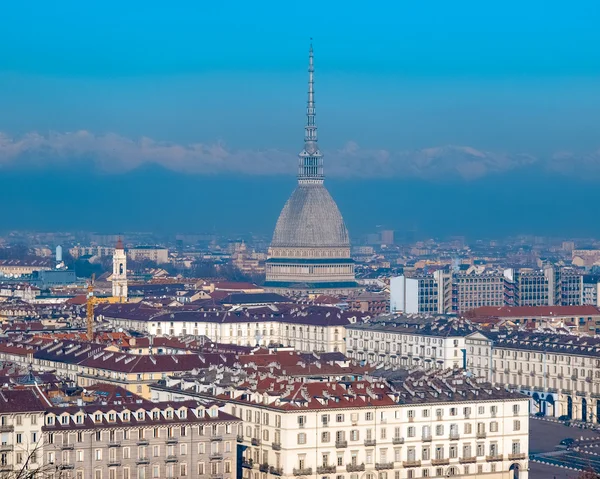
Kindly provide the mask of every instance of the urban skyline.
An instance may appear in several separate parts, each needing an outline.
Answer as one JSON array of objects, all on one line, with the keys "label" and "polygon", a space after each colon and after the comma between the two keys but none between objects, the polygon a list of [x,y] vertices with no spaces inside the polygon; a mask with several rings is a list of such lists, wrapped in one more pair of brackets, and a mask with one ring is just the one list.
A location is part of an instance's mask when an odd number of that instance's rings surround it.
[{"label": "urban skyline", "polygon": [[39,2],[7,4],[0,15],[0,43],[6,47],[0,63],[0,299],[0,479],[421,479],[600,479],[600,255],[600,227],[595,220],[600,158],[597,130],[600,119],[599,5],[590,0],[567,6],[538,1],[389,3],[367,5],[357,1],[318,3],[175,2],[171,5],[108,0],[97,6],[67,0],[56,5]]},{"label": "urban skyline", "polygon": [[[393,7],[387,22],[399,21],[398,28],[367,29],[358,34],[318,26],[333,12],[350,25],[375,19],[377,12],[366,11],[361,19],[349,5],[343,14],[323,5],[312,33],[301,26],[306,14],[293,5],[280,23],[269,23],[258,36],[243,9],[228,13],[239,28],[227,41],[211,22],[225,13],[217,6],[195,9],[209,26],[198,33],[178,8],[164,13],[148,7],[139,16],[134,4],[119,7],[122,16],[111,15],[111,3],[92,20],[82,11],[51,11],[44,4],[27,18],[20,5],[9,5],[0,31],[5,43],[13,45],[0,70],[0,100],[5,107],[0,113],[0,202],[18,197],[27,216],[7,211],[5,228],[64,229],[170,230],[184,221],[192,231],[215,229],[231,232],[231,225],[267,234],[292,182],[301,119],[289,112],[301,110],[301,62],[310,36],[314,36],[321,56],[320,85],[320,123],[327,133],[320,148],[328,159],[328,183],[352,232],[364,233],[381,223],[395,229],[417,229],[428,235],[504,236],[514,234],[551,234],[558,218],[570,217],[574,236],[600,234],[599,228],[590,220],[596,181],[600,174],[596,125],[600,123],[600,90],[595,86],[597,4],[585,1],[586,15],[564,9],[527,6],[508,1],[499,12],[471,2],[457,10],[441,2],[425,13],[419,5]],[[95,196],[108,189],[119,191],[87,221]],[[449,196],[455,204],[451,212],[439,211],[434,221],[420,212],[435,212]],[[48,216],[38,203],[70,214]],[[79,37],[77,43],[57,34],[55,27]],[[149,34],[160,24],[168,35],[158,38]],[[562,197],[557,203],[548,194],[548,189],[560,189]],[[175,214],[163,197],[180,205]],[[202,215],[193,214],[197,203],[205,206]],[[19,185],[28,184],[28,195],[20,195]],[[103,29],[114,33],[114,39],[103,39]],[[509,222],[498,221],[508,211],[512,212]],[[160,189],[162,198],[144,193]],[[121,204],[138,212],[134,219]],[[27,33],[29,41],[15,41]],[[208,205],[218,200],[218,211]],[[34,40],[44,33],[45,42]]]}]

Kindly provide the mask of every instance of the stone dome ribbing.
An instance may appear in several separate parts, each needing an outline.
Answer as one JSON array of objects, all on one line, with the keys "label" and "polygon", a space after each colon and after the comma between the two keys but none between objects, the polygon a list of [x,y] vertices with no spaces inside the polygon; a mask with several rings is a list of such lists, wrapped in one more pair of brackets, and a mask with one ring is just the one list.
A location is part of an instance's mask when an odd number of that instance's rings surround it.
[{"label": "stone dome ribbing", "polygon": [[282,210],[277,222],[271,246],[277,248],[281,247],[288,248],[349,248],[350,244],[347,230],[340,212],[335,202],[323,184],[304,184],[300,183],[292,194]]}]

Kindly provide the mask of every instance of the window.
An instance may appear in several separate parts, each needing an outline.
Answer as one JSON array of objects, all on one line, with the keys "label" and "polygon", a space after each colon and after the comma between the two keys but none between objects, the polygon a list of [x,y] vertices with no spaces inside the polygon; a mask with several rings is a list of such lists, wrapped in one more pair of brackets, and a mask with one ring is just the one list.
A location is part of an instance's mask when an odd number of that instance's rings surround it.
[{"label": "window", "polygon": [[411,426],[407,428],[407,436],[410,437],[415,437],[415,427]]},{"label": "window", "polygon": [[102,459],[102,449],[95,449],[94,456],[96,461],[101,461]]},{"label": "window", "polygon": [[304,428],[306,423],[306,416],[298,416],[298,425],[300,428]]},{"label": "window", "polygon": [[520,431],[520,420],[514,420],[513,423],[513,430],[516,431]]},{"label": "window", "polygon": [[200,475],[204,475],[205,473],[204,463],[201,462],[197,464],[197,473],[200,477]]},{"label": "window", "polygon": [[366,412],[365,415],[365,420],[368,421],[372,421],[373,419],[373,413],[371,412]]},{"label": "window", "polygon": [[498,422],[494,421],[493,420],[490,424],[490,432],[497,432],[498,430]]},{"label": "window", "polygon": [[185,463],[181,463],[180,466],[180,476],[183,477],[187,476],[187,464]]},{"label": "window", "polygon": [[304,433],[299,433],[297,436],[297,444],[306,444],[306,434]]},{"label": "window", "polygon": [[321,436],[321,442],[326,443],[330,441],[330,433],[328,432],[323,432]]},{"label": "window", "polygon": [[344,414],[337,414],[336,417],[336,421],[337,423],[341,423],[344,422]]},{"label": "window", "polygon": [[513,413],[514,415],[518,415],[519,413],[519,406],[520,405],[517,404],[513,405]]}]

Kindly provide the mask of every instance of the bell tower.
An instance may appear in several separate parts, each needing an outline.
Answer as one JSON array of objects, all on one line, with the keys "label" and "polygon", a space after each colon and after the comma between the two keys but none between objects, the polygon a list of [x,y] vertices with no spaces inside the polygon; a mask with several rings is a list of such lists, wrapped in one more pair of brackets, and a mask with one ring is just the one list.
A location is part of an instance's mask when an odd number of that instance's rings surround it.
[{"label": "bell tower", "polygon": [[126,301],[128,296],[127,273],[127,259],[122,240],[119,238],[116,245],[113,256],[112,292],[112,296],[120,299],[121,302]]}]

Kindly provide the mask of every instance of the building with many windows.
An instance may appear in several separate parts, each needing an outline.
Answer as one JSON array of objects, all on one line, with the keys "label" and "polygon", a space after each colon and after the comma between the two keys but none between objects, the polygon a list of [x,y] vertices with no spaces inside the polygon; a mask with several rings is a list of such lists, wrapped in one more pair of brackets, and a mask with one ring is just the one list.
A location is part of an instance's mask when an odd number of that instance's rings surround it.
[{"label": "building with many windows", "polygon": [[237,469],[237,447],[236,436],[242,421],[220,410],[217,405],[195,400],[153,403],[142,400],[125,404],[118,402],[57,407],[39,397],[33,389],[0,391],[0,398],[8,397],[8,401],[0,400],[0,417],[2,421],[1,469],[8,474],[26,470],[48,479],[68,478],[79,479],[126,479],[208,477],[216,479],[235,479]]},{"label": "building with many windows", "polygon": [[[402,479],[432,477],[447,477],[504,479],[519,471],[519,479],[528,478],[528,399],[452,371],[434,371],[427,373],[421,371],[407,375],[396,386],[380,380],[324,382],[305,382],[266,376],[257,383],[249,381],[225,391],[217,397],[226,402],[226,411],[243,421],[238,430],[238,440],[243,447],[243,479],[255,479],[268,475],[289,478],[320,477],[330,479]],[[181,398],[211,396],[194,390],[160,388],[152,390],[162,399],[174,395]]]},{"label": "building with many windows", "polygon": [[216,342],[246,346],[257,346],[281,345],[303,351],[332,352],[345,352],[345,327],[368,314],[357,311],[343,311],[336,308],[319,306],[290,304],[290,305],[268,305],[251,308],[228,311],[167,311],[162,310],[150,311],[145,314],[131,313],[137,306],[119,305],[110,305],[98,310],[101,316],[110,322],[112,327],[138,331],[153,336],[205,336]]},{"label": "building with many windows", "polygon": [[475,333],[466,339],[468,368],[476,374],[480,374],[485,377],[493,384],[523,393],[531,398],[532,410],[556,417],[562,416],[582,421],[600,422],[600,338],[576,335],[547,333],[541,332],[512,331],[508,332],[497,332]]},{"label": "building with many windows", "polygon": [[374,321],[351,325],[346,328],[347,340],[346,354],[353,359],[392,368],[406,368],[421,367],[427,369],[463,368],[466,364],[465,338],[474,332],[475,328],[467,321],[441,316],[408,316],[394,316],[384,321]]}]

